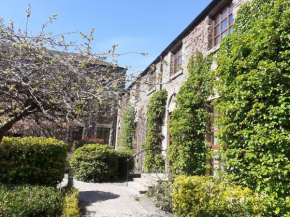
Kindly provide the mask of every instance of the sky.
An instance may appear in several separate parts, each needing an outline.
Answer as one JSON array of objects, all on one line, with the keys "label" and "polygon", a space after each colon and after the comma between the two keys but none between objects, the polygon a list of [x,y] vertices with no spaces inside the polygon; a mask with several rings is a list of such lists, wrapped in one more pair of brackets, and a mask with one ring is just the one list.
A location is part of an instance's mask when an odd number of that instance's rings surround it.
[{"label": "sky", "polygon": [[[124,55],[119,58],[119,66],[129,66],[136,70],[135,74],[137,74],[149,66],[152,62],[194,19],[212,0],[81,0],[0,0],[0,16],[7,23],[13,19],[15,27],[24,29],[26,24],[26,10],[29,4],[31,5],[31,16],[29,20],[28,29],[32,34],[40,33],[42,25],[47,22],[49,17],[53,14],[57,14],[57,20],[49,26],[48,30],[52,31],[56,34],[77,31],[89,34],[91,28],[95,28],[94,39],[92,46],[94,52],[105,52],[111,49],[111,45],[117,44],[116,53],[125,53],[129,52],[148,53],[148,55],[144,56],[136,54],[130,54]],[[69,40],[73,40],[81,38],[78,34],[70,36]]]}]

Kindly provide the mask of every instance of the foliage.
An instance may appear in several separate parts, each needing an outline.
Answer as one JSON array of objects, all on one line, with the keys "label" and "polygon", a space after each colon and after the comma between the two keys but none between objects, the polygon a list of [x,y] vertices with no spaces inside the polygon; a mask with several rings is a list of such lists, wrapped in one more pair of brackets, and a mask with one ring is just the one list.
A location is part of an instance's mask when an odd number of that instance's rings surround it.
[{"label": "foliage", "polygon": [[118,159],[118,165],[117,176],[120,178],[125,178],[127,174],[127,160],[129,160],[129,172],[133,170],[134,168],[134,161],[133,156],[131,151],[116,151],[116,152]]},{"label": "foliage", "polygon": [[73,143],[72,148],[71,146],[71,151],[74,151],[79,148],[84,146],[86,144],[104,144],[104,139],[94,138],[86,138],[79,140],[75,140]]},{"label": "foliage", "polygon": [[6,186],[7,185],[0,184],[0,215],[4,217],[19,216],[23,217],[36,216],[60,216],[62,212],[62,196],[61,192],[53,187],[36,186],[24,185],[14,186],[10,185]]},{"label": "foliage", "polygon": [[136,125],[135,120],[135,110],[133,106],[129,105],[126,109],[125,114],[124,112],[123,120],[124,124],[122,130],[122,135],[121,146],[125,147],[126,149],[131,150],[133,149],[133,140],[134,138]]},{"label": "foliage", "polygon": [[78,206],[79,200],[79,191],[75,188],[73,187],[66,190],[65,195],[63,209],[62,217],[80,217],[81,215],[80,210]]},{"label": "foliage", "polygon": [[12,138],[4,137],[0,145],[0,181],[3,183],[15,183],[19,184],[22,183],[46,185],[55,186],[62,181],[66,164],[67,148],[67,144],[62,141],[50,138],[50,139],[39,137]]},{"label": "foliage", "polygon": [[248,188],[243,188],[215,178],[207,176],[177,176],[173,185],[173,210],[177,216],[192,216],[190,217],[199,216],[209,217],[222,216],[264,216],[266,208],[263,202],[264,198],[255,194]]},{"label": "foliage", "polygon": [[[35,35],[30,34],[28,23],[31,12],[29,7],[26,14],[27,18],[27,22],[24,29],[17,29],[11,20],[7,26],[2,18],[0,20],[0,75],[0,88],[1,92],[0,99],[0,141],[17,121],[31,117],[35,114],[39,114],[45,119],[56,123],[79,117],[95,115],[100,111],[100,106],[104,104],[116,104],[116,97],[119,92],[123,90],[125,79],[125,69],[116,66],[115,44],[108,53],[92,53],[91,45],[94,29],[92,29],[89,35],[80,33],[81,39],[74,42],[70,42],[66,40],[66,35],[73,33],[61,34],[54,34],[53,31],[48,32],[47,27],[57,18],[56,14],[49,18],[48,22],[43,25],[39,34]],[[110,58],[111,63],[104,61]],[[68,51],[76,51],[73,53]]]},{"label": "foliage", "polygon": [[71,166],[74,170],[76,174],[76,178],[82,181],[92,182],[96,182],[109,181],[115,179],[116,177],[118,165],[118,159],[116,151],[113,148],[103,144],[89,144],[76,150],[73,154],[71,161]]},{"label": "foliage", "polygon": [[144,145],[143,145],[145,149],[151,149],[145,151],[144,167],[144,172],[149,172],[159,170],[164,170],[165,163],[162,154],[162,140],[165,138],[162,134],[162,127],[164,123],[164,117],[166,109],[167,92],[164,88],[163,90],[155,92],[151,98],[148,104],[147,109],[147,127],[146,140]]},{"label": "foliage", "polygon": [[160,182],[156,185],[149,188],[147,194],[149,197],[153,197],[153,199],[155,206],[160,208],[162,210],[166,211],[173,212],[173,209],[172,204],[173,206],[172,197],[172,187],[170,182],[168,181],[164,181]]},{"label": "foliage", "polygon": [[206,154],[209,146],[207,142],[205,142],[206,126],[207,121],[210,116],[207,110],[208,97],[212,95],[213,80],[213,76],[210,70],[212,59],[211,55],[205,58],[199,53],[189,62],[188,67],[189,75],[188,79],[180,89],[176,98],[176,108],[173,112],[170,118],[170,138],[172,142],[169,152],[169,157],[171,164],[170,166],[172,171],[176,174],[198,175],[203,174],[207,166],[206,161]]},{"label": "foliage", "polygon": [[216,88],[220,97],[216,103],[221,115],[219,122],[221,129],[219,136],[219,140],[225,151],[225,161],[229,173],[233,175],[233,179],[238,184],[246,186],[261,193],[270,195],[274,200],[269,205],[269,216],[290,216],[290,210],[290,124],[290,45],[289,41],[290,35],[290,2],[286,0],[254,0],[240,8],[234,27],[234,33],[225,38],[221,44],[217,60],[218,64],[217,75],[218,79]]}]

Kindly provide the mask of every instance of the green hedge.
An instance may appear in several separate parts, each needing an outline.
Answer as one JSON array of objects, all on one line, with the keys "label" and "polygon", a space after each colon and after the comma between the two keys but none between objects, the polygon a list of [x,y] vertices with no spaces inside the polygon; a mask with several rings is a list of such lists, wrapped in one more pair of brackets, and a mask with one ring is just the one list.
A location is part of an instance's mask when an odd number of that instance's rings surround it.
[{"label": "green hedge", "polygon": [[66,189],[66,195],[64,199],[64,203],[62,217],[80,217],[81,215],[81,213],[78,205],[79,201],[79,191],[75,188],[73,187],[69,189]]},{"label": "green hedge", "polygon": [[24,185],[14,186],[10,185],[6,186],[0,183],[0,216],[5,217],[15,217],[22,216],[20,217],[43,216],[49,216],[53,217],[57,216],[61,216],[62,212],[62,200],[63,198],[60,190],[55,189],[54,187],[36,186]]},{"label": "green hedge", "polygon": [[4,137],[0,145],[0,182],[5,183],[18,184],[23,183],[56,186],[63,179],[66,162],[67,148],[67,144],[62,141],[50,138],[48,139],[39,137],[13,138]]},{"label": "green hedge", "polygon": [[71,161],[71,166],[74,170],[76,174],[76,178],[83,181],[95,182],[99,182],[113,180],[116,178],[118,165],[118,157],[116,151],[112,148],[107,145],[99,144],[89,144],[76,150],[73,155]]},{"label": "green hedge", "polygon": [[131,151],[116,151],[118,159],[118,167],[117,174],[118,178],[125,178],[127,174],[127,159],[131,159],[129,162],[129,171],[132,171],[134,168],[134,159],[132,159],[132,156],[133,156]]},{"label": "green hedge", "polygon": [[71,150],[72,151],[74,151],[81,147],[82,147],[87,144],[104,144],[104,139],[94,138],[86,138],[79,140],[75,140],[72,145]]},{"label": "green hedge", "polygon": [[175,180],[173,186],[173,210],[177,216],[189,216],[193,217],[197,216],[212,217],[221,216],[225,217],[229,216],[266,216],[266,208],[264,204],[264,198],[255,194],[248,188],[244,188],[240,186],[234,185],[216,178],[207,176],[194,176],[190,177],[182,176],[178,176]]}]

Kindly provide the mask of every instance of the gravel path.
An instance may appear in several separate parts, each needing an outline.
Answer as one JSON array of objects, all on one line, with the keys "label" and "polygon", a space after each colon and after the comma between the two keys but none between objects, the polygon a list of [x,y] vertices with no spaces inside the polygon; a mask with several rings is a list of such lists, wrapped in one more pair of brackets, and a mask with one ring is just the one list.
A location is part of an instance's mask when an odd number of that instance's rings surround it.
[{"label": "gravel path", "polygon": [[[144,196],[140,197],[136,195],[135,191],[127,187],[125,183],[87,183],[79,181],[74,180],[74,186],[79,189],[80,193],[80,199],[81,205],[85,208],[86,212],[83,216],[106,217],[167,217],[174,216],[169,213],[164,212],[160,210],[154,206],[151,200]],[[64,178],[63,185],[67,183],[67,179]]]}]

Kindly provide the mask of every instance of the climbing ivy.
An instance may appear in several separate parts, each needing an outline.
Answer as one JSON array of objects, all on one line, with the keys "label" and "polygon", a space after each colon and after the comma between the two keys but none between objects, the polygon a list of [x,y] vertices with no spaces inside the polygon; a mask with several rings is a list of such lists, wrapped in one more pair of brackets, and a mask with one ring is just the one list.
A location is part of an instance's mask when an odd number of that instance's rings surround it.
[{"label": "climbing ivy", "polygon": [[133,148],[133,140],[134,138],[136,125],[135,120],[135,110],[133,106],[129,105],[126,108],[123,118],[124,126],[123,124],[121,146],[128,150],[132,150]]},{"label": "climbing ivy", "polygon": [[238,184],[247,186],[254,190],[270,196],[273,200],[269,205],[269,216],[290,216],[290,106],[290,0],[254,0],[250,3],[246,4],[240,9],[234,25],[234,33],[225,38],[221,44],[217,60],[218,65],[217,74],[217,89],[220,97],[216,103],[221,115],[219,122],[220,128],[219,141],[225,151],[225,160],[227,168],[227,172],[233,175],[233,180]]},{"label": "climbing ivy", "polygon": [[162,133],[162,127],[164,124],[164,117],[166,109],[167,92],[164,88],[163,90],[155,92],[151,98],[147,107],[147,127],[146,140],[143,146],[146,149],[151,149],[145,151],[144,168],[144,172],[150,172],[163,171],[165,163],[162,154],[162,141],[164,137]]},{"label": "climbing ivy", "polygon": [[205,58],[199,53],[189,62],[188,67],[189,75],[188,79],[180,89],[176,98],[176,108],[173,112],[170,119],[170,136],[172,143],[169,152],[169,157],[171,164],[171,170],[176,174],[197,175],[204,174],[205,170],[208,165],[206,163],[206,154],[209,146],[205,139],[207,118],[209,118],[209,113],[207,107],[207,100],[212,93],[213,79],[212,74],[210,70],[212,61],[212,55]]}]

